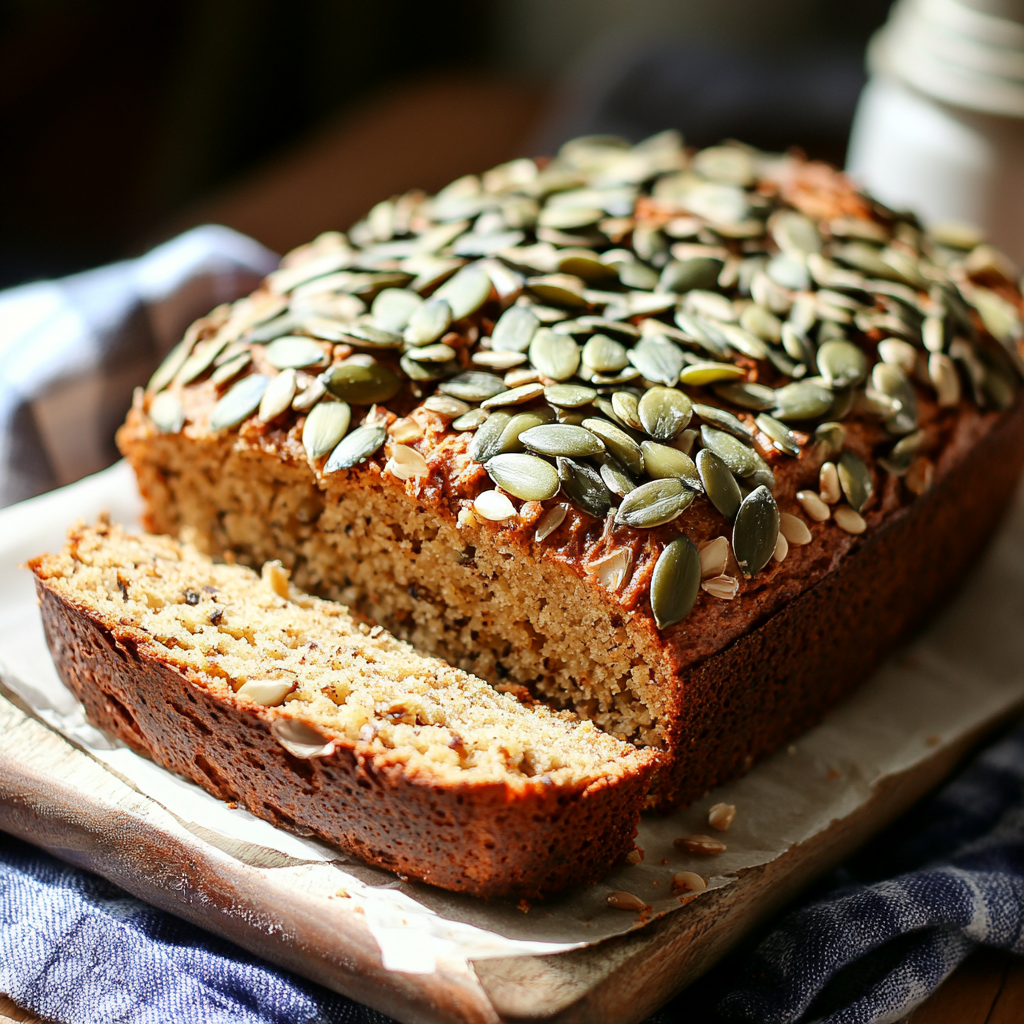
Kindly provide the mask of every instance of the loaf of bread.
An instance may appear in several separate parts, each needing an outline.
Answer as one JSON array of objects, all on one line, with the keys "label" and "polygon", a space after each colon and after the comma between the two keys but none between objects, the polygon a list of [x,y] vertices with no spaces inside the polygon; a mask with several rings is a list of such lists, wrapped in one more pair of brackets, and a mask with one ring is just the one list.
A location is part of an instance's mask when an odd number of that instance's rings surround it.
[{"label": "loaf of bread", "polygon": [[377,865],[451,889],[482,895],[542,896],[570,884],[594,881],[630,852],[656,753],[616,739],[570,713],[528,705],[437,659],[422,656],[376,627],[356,622],[343,606],[307,596],[291,586],[279,563],[266,563],[261,577],[245,566],[220,564],[168,537],[131,536],[103,521],[96,528],[74,527],[63,552],[33,560],[46,634],[59,671],[95,724],[226,800],[236,801],[261,818],[320,838]]},{"label": "loaf of bread", "polygon": [[635,146],[602,137],[569,142],[551,162],[520,160],[457,180],[433,197],[415,191],[380,203],[346,234],[330,232],[289,254],[256,292],[197,321],[136,400],[118,442],[139,476],[149,530],[174,535],[187,528],[201,549],[259,566],[276,558],[302,589],[342,601],[410,643],[525,699],[571,710],[612,736],[661,754],[649,805],[674,806],[737,774],[811,725],[945,598],[974,561],[1010,499],[1024,456],[1020,386],[1021,299],[1010,263],[964,226],[925,230],[911,215],[886,209],[826,165],[731,144],[693,153],[667,132]]}]

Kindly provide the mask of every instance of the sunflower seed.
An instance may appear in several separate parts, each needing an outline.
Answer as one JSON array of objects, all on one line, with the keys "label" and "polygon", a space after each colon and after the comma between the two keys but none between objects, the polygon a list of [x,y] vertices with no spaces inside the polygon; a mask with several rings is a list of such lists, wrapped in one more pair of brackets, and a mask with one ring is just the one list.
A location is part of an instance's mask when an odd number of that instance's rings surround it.
[{"label": "sunflower seed", "polygon": [[550,404],[559,408],[574,409],[583,407],[592,403],[597,398],[598,392],[591,388],[578,385],[566,384],[547,385],[543,392],[546,401]]},{"label": "sunflower seed", "polygon": [[444,298],[432,297],[414,310],[403,333],[403,337],[407,344],[415,346],[427,345],[437,340],[447,331],[452,319],[452,309]]},{"label": "sunflower seed", "polygon": [[622,429],[607,421],[595,417],[584,419],[582,425],[601,440],[610,454],[615,457],[633,476],[638,476],[644,471],[643,455],[639,444],[635,441]]},{"label": "sunflower seed", "polygon": [[488,419],[488,414],[486,410],[476,409],[471,409],[470,411],[452,421],[451,426],[453,430],[460,431],[469,431],[476,430]]},{"label": "sunflower seed", "polygon": [[538,521],[534,538],[537,543],[541,543],[563,523],[568,511],[568,505],[560,503],[548,509]]},{"label": "sunflower seed", "polygon": [[860,384],[867,375],[867,361],[865,355],[857,345],[845,340],[834,339],[825,342],[819,347],[816,357],[819,371],[830,388],[842,388]]},{"label": "sunflower seed", "polygon": [[642,430],[642,425],[638,415],[638,396],[632,392],[620,391],[613,394],[611,400],[616,419],[632,429],[637,430]]},{"label": "sunflower seed", "polygon": [[487,490],[480,493],[474,500],[474,509],[477,514],[488,521],[503,522],[517,516],[517,511],[508,497],[496,490]]},{"label": "sunflower seed", "polygon": [[544,386],[539,383],[528,383],[505,391],[500,394],[485,400],[481,404],[481,408],[486,409],[501,407],[520,405],[530,401],[544,394]]},{"label": "sunflower seed", "polygon": [[496,484],[515,497],[529,501],[541,501],[549,499],[557,493],[560,484],[558,474],[554,466],[540,458],[532,455],[510,453],[496,455],[488,461],[486,468],[488,475]]},{"label": "sunflower seed", "polygon": [[365,461],[379,450],[385,442],[387,434],[386,429],[382,424],[361,426],[344,437],[333,450],[323,469],[325,474],[351,468]]},{"label": "sunflower seed", "polygon": [[151,400],[148,412],[149,417],[162,433],[175,434],[179,432],[184,424],[184,410],[180,399],[174,392],[162,391]]},{"label": "sunflower seed", "polygon": [[189,331],[184,339],[174,346],[154,373],[147,385],[146,390],[152,393],[160,392],[171,383],[189,357],[195,344],[195,338]]},{"label": "sunflower seed", "polygon": [[806,523],[797,516],[787,513],[780,513],[780,534],[785,537],[790,545],[801,546],[811,543],[813,537]]},{"label": "sunflower seed", "polygon": [[394,370],[384,364],[362,365],[357,363],[347,362],[333,365],[323,374],[322,378],[328,390],[338,398],[356,405],[367,405],[386,402],[397,394],[402,386],[402,380]]},{"label": "sunflower seed", "polygon": [[539,320],[532,310],[525,306],[512,306],[501,315],[495,326],[492,335],[492,348],[496,351],[527,352],[534,335],[539,327]]},{"label": "sunflower seed", "polygon": [[481,402],[493,397],[507,390],[506,386],[500,378],[494,375],[478,371],[465,371],[445,381],[437,387],[439,392],[467,402]]},{"label": "sunflower seed", "polygon": [[677,477],[647,482],[637,487],[624,497],[616,515],[616,523],[636,528],[648,529],[663,525],[677,518],[692,502],[696,492],[685,486]]},{"label": "sunflower seed", "polygon": [[835,510],[834,518],[837,525],[846,532],[855,535],[863,533],[866,528],[866,522],[860,514],[851,508],[843,506]]},{"label": "sunflower seed", "polygon": [[818,418],[826,414],[833,404],[833,395],[827,388],[810,382],[799,381],[775,390],[776,403],[774,413],[777,418],[786,421],[801,421]]},{"label": "sunflower seed", "polygon": [[706,495],[714,506],[722,515],[731,520],[735,515],[742,500],[740,488],[725,462],[707,447],[697,452],[696,465]]},{"label": "sunflower seed", "polygon": [[310,411],[306,418],[302,435],[302,443],[308,457],[315,460],[335,448],[347,432],[351,419],[350,406],[344,402],[322,402]]},{"label": "sunflower seed", "polygon": [[689,614],[699,592],[701,577],[700,559],[694,543],[688,537],[679,537],[667,545],[659,556],[652,574],[650,594],[651,609],[658,629],[666,629],[679,622]]},{"label": "sunflower seed", "polygon": [[390,456],[384,468],[397,478],[404,481],[429,476],[429,468],[426,460],[420,452],[405,443],[393,443]]},{"label": "sunflower seed", "polygon": [[779,535],[780,523],[779,509],[767,486],[759,486],[746,497],[741,503],[734,522],[732,545],[737,562],[744,576],[749,579],[766,566],[775,551]]},{"label": "sunflower seed", "polygon": [[529,348],[529,359],[540,373],[549,378],[558,381],[568,380],[575,374],[580,362],[580,349],[572,337],[567,335],[559,335],[547,328],[540,328],[535,333]]},{"label": "sunflower seed", "polygon": [[671,441],[685,429],[690,421],[693,410],[693,403],[686,394],[673,388],[655,386],[647,390],[638,402],[638,417],[643,428],[655,441],[664,442]]},{"label": "sunflower seed", "polygon": [[559,477],[564,493],[577,508],[597,519],[603,519],[611,507],[611,495],[600,475],[591,467],[585,464],[575,462],[568,458],[561,457],[556,460]]},{"label": "sunflower seed", "polygon": [[501,451],[501,444],[502,432],[513,418],[511,414],[504,411],[497,411],[489,414],[487,419],[479,428],[470,443],[467,450],[470,458],[479,463],[485,463],[492,457]]},{"label": "sunflower seed", "polygon": [[530,449],[544,455],[580,458],[601,454],[605,451],[605,446],[601,439],[584,427],[561,424],[549,424],[529,428],[519,435],[519,441]]},{"label": "sunflower seed", "polygon": [[755,420],[757,427],[772,440],[773,445],[776,449],[794,457],[798,457],[801,451],[801,447],[793,433],[784,424],[772,417],[762,413]]},{"label": "sunflower seed", "polygon": [[746,371],[736,365],[724,363],[705,361],[700,361],[683,367],[678,379],[685,385],[704,385],[718,382],[738,380],[746,376]]},{"label": "sunflower seed", "polygon": [[492,283],[484,267],[477,262],[466,266],[460,270],[434,293],[433,298],[445,300],[450,305],[452,321],[456,321],[475,313],[489,298],[492,288]]},{"label": "sunflower seed", "polygon": [[374,325],[384,331],[396,334],[400,334],[405,331],[414,316],[425,303],[423,299],[413,290],[395,288],[385,288],[374,298],[370,311]]},{"label": "sunflower seed", "polygon": [[605,484],[611,492],[619,497],[623,497],[635,488],[636,484],[632,478],[615,458],[608,455],[600,467],[600,475]]},{"label": "sunflower seed", "polygon": [[843,492],[852,508],[859,513],[864,507],[873,493],[873,485],[871,472],[867,465],[858,457],[851,452],[845,451],[840,454],[838,469],[840,481]]},{"label": "sunflower seed", "polygon": [[726,410],[703,404],[694,404],[693,411],[706,423],[718,429],[726,431],[748,444],[752,444],[753,440],[750,432],[742,421]]},{"label": "sunflower seed", "polygon": [[606,374],[616,373],[626,367],[629,363],[628,351],[621,343],[603,334],[595,334],[585,344],[582,351],[582,361],[596,372]]},{"label": "sunflower seed", "polygon": [[733,473],[751,480],[757,485],[774,486],[774,475],[771,469],[761,456],[751,447],[732,435],[706,425],[701,428],[701,435],[704,445],[720,458]]},{"label": "sunflower seed", "polygon": [[218,401],[211,411],[209,425],[211,430],[216,431],[236,426],[256,410],[270,382],[270,377],[254,374],[239,381]]},{"label": "sunflower seed", "polygon": [[676,478],[681,480],[693,489],[699,491],[703,489],[696,467],[690,457],[677,449],[651,441],[643,441],[641,445],[645,470],[649,476],[655,479]]}]

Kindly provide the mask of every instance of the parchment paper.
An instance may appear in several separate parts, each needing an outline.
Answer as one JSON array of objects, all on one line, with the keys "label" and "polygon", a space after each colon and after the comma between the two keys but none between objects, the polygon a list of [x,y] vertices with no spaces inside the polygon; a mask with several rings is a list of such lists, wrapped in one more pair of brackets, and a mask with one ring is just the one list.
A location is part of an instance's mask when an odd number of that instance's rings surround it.
[{"label": "parchment paper", "polygon": [[[887,664],[819,727],[739,780],[716,790],[692,807],[665,817],[644,816],[637,842],[647,855],[641,864],[616,870],[600,883],[522,911],[510,902],[486,902],[396,878],[320,844],[291,834],[221,802],[94,729],[57,676],[45,644],[30,573],[19,567],[28,557],[61,547],[66,529],[76,519],[92,520],[103,509],[130,528],[138,525],[140,504],[131,470],[123,462],[78,483],[0,511],[0,678],[37,716],[171,812],[190,829],[251,863],[254,857],[300,889],[329,895],[343,888],[362,906],[387,968],[408,973],[431,973],[437,958],[483,959],[488,957],[561,952],[632,930],[665,913],[687,911],[670,889],[671,873],[688,869],[709,878],[709,891],[729,884],[737,871],[766,863],[861,807],[884,777],[906,771],[961,735],[1024,699],[1024,501],[1018,500],[1009,522],[959,598],[915,643]],[[711,857],[681,854],[672,844],[679,836],[710,832],[727,842],[727,852]],[[652,907],[646,917],[609,908],[605,897],[616,889],[635,893]],[[709,807],[720,800],[737,805],[737,817],[727,833],[713,833],[706,822]]]}]

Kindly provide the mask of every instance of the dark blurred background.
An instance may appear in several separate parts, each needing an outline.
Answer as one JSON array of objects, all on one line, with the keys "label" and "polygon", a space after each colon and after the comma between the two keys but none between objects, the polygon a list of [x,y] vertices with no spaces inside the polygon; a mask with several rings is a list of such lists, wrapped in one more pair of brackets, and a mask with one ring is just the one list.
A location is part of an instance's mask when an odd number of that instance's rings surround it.
[{"label": "dark blurred background", "polygon": [[566,137],[588,131],[612,131],[638,139],[670,125],[700,146],[731,135],[774,150],[797,144],[810,154],[840,162],[863,74],[863,50],[872,31],[884,21],[890,0],[473,0],[376,0],[8,0],[0,6],[0,195],[0,287],[72,271],[140,251],[186,226],[213,219],[247,232],[279,252],[326,228],[345,228],[379,198],[415,185],[434,190],[466,170],[480,170],[512,156],[549,150]]}]

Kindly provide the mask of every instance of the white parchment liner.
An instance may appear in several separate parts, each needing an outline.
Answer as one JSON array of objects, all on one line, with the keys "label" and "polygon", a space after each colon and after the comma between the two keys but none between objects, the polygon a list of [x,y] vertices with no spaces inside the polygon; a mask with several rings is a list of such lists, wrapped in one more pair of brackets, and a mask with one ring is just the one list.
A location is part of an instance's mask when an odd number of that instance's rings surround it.
[{"label": "white parchment liner", "polygon": [[[362,906],[387,968],[410,973],[431,973],[438,957],[466,959],[557,952],[586,945],[642,926],[637,915],[607,907],[606,896],[617,889],[636,893],[652,907],[652,917],[687,910],[670,891],[670,874],[685,868],[709,878],[709,890],[731,883],[734,872],[766,863],[861,807],[884,777],[903,772],[969,730],[1024,699],[1024,501],[1019,500],[1005,529],[956,602],[908,649],[887,664],[819,727],[739,780],[713,792],[693,806],[665,817],[645,815],[637,842],[647,855],[640,865],[618,869],[600,883],[522,911],[509,902],[487,902],[406,881],[235,810],[94,729],[57,676],[45,644],[30,573],[18,567],[29,557],[61,547],[67,526],[79,517],[90,521],[103,509],[128,527],[138,527],[140,503],[130,468],[123,463],[65,488],[0,511],[0,678],[35,714],[192,828],[224,837],[226,850],[245,851],[300,889],[329,895],[343,888]],[[718,800],[736,804],[739,813],[724,838],[729,850],[715,857],[685,856],[672,846],[678,836],[708,832],[707,811]]]}]

